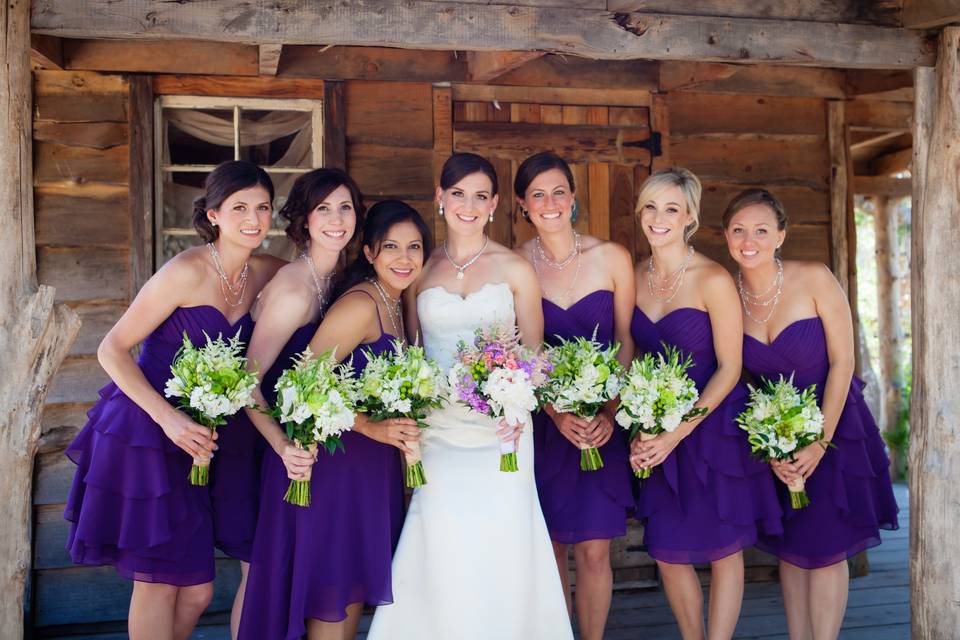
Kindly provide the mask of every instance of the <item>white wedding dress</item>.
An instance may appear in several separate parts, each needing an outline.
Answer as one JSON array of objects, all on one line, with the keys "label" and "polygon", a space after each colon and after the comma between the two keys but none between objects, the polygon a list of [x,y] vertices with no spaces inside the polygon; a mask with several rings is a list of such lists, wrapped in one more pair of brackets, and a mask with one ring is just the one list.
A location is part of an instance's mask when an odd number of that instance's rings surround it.
[{"label": "white wedding dress", "polygon": [[[422,439],[423,463],[427,484],[414,491],[392,566],[394,604],[377,608],[367,639],[371,640],[571,640],[573,636],[549,536],[540,507],[534,480],[532,435],[529,420],[518,445],[518,473],[500,472],[496,424],[454,402],[432,413]],[[512,291],[506,283],[489,283],[464,298],[437,286],[423,291],[416,300],[426,354],[445,368],[450,368],[459,340],[472,340],[475,328],[493,323],[511,326],[515,321]]]}]

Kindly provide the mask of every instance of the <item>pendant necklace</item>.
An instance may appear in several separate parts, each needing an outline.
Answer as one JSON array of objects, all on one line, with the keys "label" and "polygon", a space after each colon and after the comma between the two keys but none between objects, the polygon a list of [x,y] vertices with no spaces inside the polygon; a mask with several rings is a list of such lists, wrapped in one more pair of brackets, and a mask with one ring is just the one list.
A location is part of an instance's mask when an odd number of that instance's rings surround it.
[{"label": "pendant necklace", "polygon": [[405,341],[405,332],[402,313],[402,305],[400,297],[395,299],[387,293],[378,279],[374,277],[369,279],[369,281],[377,291],[386,309],[388,318],[394,331],[394,336],[401,341]]},{"label": "pendant necklace", "polygon": [[[685,273],[691,261],[694,254],[694,248],[690,246],[686,257],[678,269],[664,278],[659,278],[654,264],[653,255],[649,258],[647,280],[649,293],[652,297],[662,300],[667,303],[673,300],[681,288]],[[655,279],[661,280],[662,284],[654,284]]]},{"label": "pendant necklace", "polygon": [[[249,263],[245,261],[239,277],[238,284],[234,287],[230,282],[221,263],[219,253],[213,243],[208,243],[207,246],[211,254],[213,262],[219,278],[221,291],[225,303],[230,307],[235,308],[243,304],[243,300],[249,269]],[[229,300],[227,293],[237,301],[234,303]]]},{"label": "pendant necklace", "polygon": [[578,280],[578,277],[582,267],[582,256],[581,239],[580,234],[574,231],[574,248],[570,255],[559,262],[555,262],[549,259],[543,250],[538,235],[535,241],[536,249],[532,254],[533,260],[533,266],[539,279],[541,279],[539,264],[541,260],[550,267],[556,270],[561,270],[568,266],[575,258],[576,262],[576,269],[569,285],[559,296],[555,296],[543,288],[543,293],[545,298],[561,303],[569,300],[569,298]]},{"label": "pendant necklace", "polygon": [[484,238],[484,242],[479,251],[465,263],[461,265],[454,261],[449,253],[445,241],[442,246],[444,254],[449,262],[457,269],[456,280],[463,280],[464,276],[464,271],[478,260],[483,253],[487,246],[490,238],[486,236]]},{"label": "pendant necklace", "polygon": [[[320,318],[323,319],[330,281],[337,275],[335,270],[324,276],[320,276],[313,260],[309,253],[305,252],[300,256],[307,264],[314,283],[316,295],[320,305]],[[325,285],[321,286],[321,280],[325,281]]]}]

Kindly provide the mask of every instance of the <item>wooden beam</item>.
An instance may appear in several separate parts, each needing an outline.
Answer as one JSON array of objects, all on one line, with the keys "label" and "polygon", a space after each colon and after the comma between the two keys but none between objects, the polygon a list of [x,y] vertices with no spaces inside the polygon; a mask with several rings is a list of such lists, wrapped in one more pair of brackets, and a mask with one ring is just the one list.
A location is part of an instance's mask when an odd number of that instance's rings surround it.
[{"label": "wooden beam", "polygon": [[879,133],[875,131],[865,130],[851,130],[851,139],[850,150],[856,152],[878,146],[909,134],[908,130],[896,130]]},{"label": "wooden beam", "polygon": [[67,306],[54,304],[54,289],[37,285],[32,179],[31,88],[29,1],[11,0],[0,5],[0,67],[5,71],[0,77],[0,210],[7,232],[0,237],[0,351],[4,356],[4,375],[0,377],[0,489],[6,515],[0,522],[0,586],[5,596],[0,604],[0,627],[7,638],[19,640],[24,636],[25,587],[31,570],[31,504],[34,464],[41,428],[41,413],[51,381],[79,329],[79,319]]},{"label": "wooden beam", "polygon": [[870,164],[873,175],[887,176],[908,170],[910,166],[913,154],[911,148],[904,148],[875,158]]},{"label": "wooden beam", "polygon": [[230,76],[202,77],[187,75],[158,75],[153,78],[154,93],[158,95],[192,95],[242,97],[291,98],[320,99],[324,97],[323,80],[270,77],[252,77]]},{"label": "wooden beam", "polygon": [[847,123],[851,128],[878,131],[908,130],[911,126],[913,114],[913,108],[910,103],[882,101],[876,100],[852,100],[847,102],[845,109]]},{"label": "wooden beam", "polygon": [[521,162],[530,155],[546,149],[554,150],[571,163],[610,162],[621,164],[637,163],[646,165],[650,163],[650,152],[645,146],[651,134],[647,127],[620,127],[577,125],[555,125],[504,123],[457,123],[453,132],[454,148],[458,151],[470,151],[487,156],[505,158]]},{"label": "wooden beam", "polygon": [[152,39],[179,38],[248,43],[367,45],[422,49],[503,50],[539,50],[572,54],[599,59],[659,59],[791,64],[789,65],[863,68],[908,68],[934,64],[934,54],[924,33],[899,29],[846,24],[613,12],[602,10],[464,4],[455,2],[408,3],[383,0],[349,0],[329,5],[299,4],[296,12],[279,3],[250,3],[244,0],[225,0],[215,3],[155,3],[142,0],[38,0],[32,4],[32,29],[38,33],[67,37],[135,38]]},{"label": "wooden beam", "polygon": [[758,65],[665,61],[660,64],[659,89],[665,91],[689,91],[780,96],[807,96],[827,98],[842,98],[846,96],[844,72],[838,70],[813,68],[787,67],[768,65]]},{"label": "wooden beam", "polygon": [[913,103],[913,79],[911,70],[849,70],[845,71],[846,79],[846,91],[848,96],[909,102]]},{"label": "wooden beam", "polygon": [[328,167],[334,167],[346,170],[347,166],[346,135],[346,110],[344,98],[344,83],[337,81],[328,81],[323,84],[324,95],[323,100],[323,166]]},{"label": "wooden beam", "polygon": [[917,104],[915,138],[918,147],[926,146],[926,156],[916,155],[913,175],[916,189],[912,217],[911,301],[913,325],[913,388],[911,401],[909,463],[910,517],[911,636],[915,638],[951,638],[960,627],[960,608],[956,605],[960,590],[960,539],[955,532],[960,510],[957,499],[957,487],[960,482],[960,449],[957,445],[957,425],[960,420],[960,360],[956,356],[956,345],[960,345],[960,286],[960,255],[956,250],[956,230],[960,228],[960,207],[956,201],[960,186],[960,77],[960,27],[948,27],[942,31],[935,76],[919,70],[916,78]]},{"label": "wooden beam", "polygon": [[316,78],[335,80],[367,80],[421,82],[461,82],[467,80],[467,63],[463,56],[455,57],[454,51],[432,51],[379,47],[348,46],[324,47],[301,45],[284,46],[282,63],[277,72],[281,77]]},{"label": "wooden beam", "polygon": [[264,76],[276,76],[283,47],[283,44],[262,44],[258,46],[259,54],[259,75]]},{"label": "wooden beam", "polygon": [[180,73],[185,74],[255,76],[258,72],[258,49],[255,45],[232,43],[195,41],[187,40],[145,41],[105,40],[85,40],[65,39],[64,44],[64,55],[66,67],[70,69],[100,71],[119,71],[137,73]]},{"label": "wooden beam", "polygon": [[591,89],[487,85],[453,84],[453,99],[457,101],[482,102],[553,104],[572,106],[581,105],[585,106],[596,105],[634,107],[650,105],[650,91],[628,89],[599,91]]},{"label": "wooden beam", "polygon": [[[433,111],[433,135],[432,170],[433,184],[440,185],[439,180],[443,165],[453,152],[453,95],[450,87],[434,87],[432,95]],[[434,224],[435,240],[438,243],[443,241],[445,234],[445,221],[437,214],[433,219]],[[508,203],[508,210],[512,210],[513,203]]]},{"label": "wooden beam", "polygon": [[799,0],[788,2],[780,0],[754,0],[750,2],[731,2],[727,0],[607,0],[607,10],[617,12],[658,12],[672,14],[749,18],[759,16],[775,19],[798,21],[831,22],[868,24],[887,26],[900,26],[899,2],[895,0],[881,0],[869,2],[859,2],[852,0]]},{"label": "wooden beam", "polygon": [[854,176],[854,190],[857,195],[872,196],[891,198],[898,198],[910,196],[912,192],[912,182],[911,178],[897,178],[886,176]]},{"label": "wooden beam", "polygon": [[832,270],[845,291],[849,293],[848,266],[847,205],[848,175],[848,167],[844,120],[844,103],[840,101],[828,101],[828,134],[831,168],[831,242]]},{"label": "wooden beam", "polygon": [[468,75],[470,80],[476,82],[488,82],[546,54],[542,52],[534,51],[467,51],[467,57]]},{"label": "wooden beam", "polygon": [[130,77],[129,99],[130,103],[129,142],[129,157],[130,171],[128,207],[131,224],[131,292],[138,292],[153,274],[154,260],[153,216],[154,204],[153,184],[154,132],[154,96],[150,79],[145,76]]},{"label": "wooden beam", "polygon": [[30,56],[32,68],[61,70],[64,68],[62,39],[57,37],[35,34],[31,34],[30,43]]},{"label": "wooden beam", "polygon": [[960,1],[956,0],[903,0],[902,15],[902,22],[904,27],[914,29],[925,29],[943,26],[952,23],[960,22]]}]

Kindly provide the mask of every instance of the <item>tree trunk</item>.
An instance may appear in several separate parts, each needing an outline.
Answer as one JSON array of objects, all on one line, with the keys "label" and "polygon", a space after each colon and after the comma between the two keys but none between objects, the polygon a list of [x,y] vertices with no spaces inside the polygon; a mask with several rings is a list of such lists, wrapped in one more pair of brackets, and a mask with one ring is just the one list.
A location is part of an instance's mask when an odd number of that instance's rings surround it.
[{"label": "tree trunk", "polygon": [[33,224],[29,12],[29,0],[9,0],[0,6],[0,68],[6,70],[0,79],[0,212],[8,220],[0,237],[0,353],[3,357],[3,374],[0,378],[0,496],[6,515],[0,522],[0,591],[5,595],[0,601],[0,628],[5,638],[17,639],[23,636],[24,585],[31,563],[31,505],[33,464],[40,434],[40,416],[49,383],[79,330],[79,321],[75,313],[65,306],[54,304],[54,290],[48,286],[37,289]]},{"label": "tree trunk", "polygon": [[[903,345],[903,330],[900,320],[901,293],[900,288],[900,257],[898,233],[899,217],[888,196],[876,196],[874,200],[874,218],[877,274],[877,292],[880,370],[882,401],[882,423],[884,432],[890,434],[896,431],[899,423],[903,385],[903,373],[900,361]],[[899,450],[890,447],[891,471],[896,478],[903,469]]]},{"label": "tree trunk", "polygon": [[911,283],[914,336],[913,396],[911,403],[910,486],[911,517],[910,556],[912,637],[932,640],[955,638],[960,625],[960,540],[956,533],[960,485],[960,362],[957,351],[960,340],[960,254],[956,249],[956,239],[960,233],[960,208],[957,201],[960,185],[960,69],[958,62],[960,27],[948,27],[942,31],[935,77],[925,70],[917,69],[914,132],[915,151],[913,172],[914,194]]}]

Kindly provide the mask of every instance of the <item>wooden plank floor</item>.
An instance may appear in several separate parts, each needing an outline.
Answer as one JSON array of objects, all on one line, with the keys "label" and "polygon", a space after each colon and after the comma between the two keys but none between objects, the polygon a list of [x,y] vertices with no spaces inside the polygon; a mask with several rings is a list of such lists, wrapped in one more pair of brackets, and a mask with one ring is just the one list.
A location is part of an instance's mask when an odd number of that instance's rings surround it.
[{"label": "wooden plank floor", "polygon": [[[900,510],[900,530],[881,532],[884,544],[868,552],[871,574],[851,581],[847,612],[840,636],[841,640],[904,640],[910,638],[908,551],[909,529],[908,493],[905,485],[895,485],[895,491]],[[605,640],[675,640],[680,638],[662,590],[631,591],[619,590],[615,592]],[[747,583],[742,611],[735,638],[745,640],[788,640],[778,583]],[[191,637],[195,640],[229,640],[229,629],[220,616],[217,624],[199,627]],[[122,632],[108,634],[59,636],[73,640],[119,640],[126,637]],[[361,624],[359,638],[364,638],[371,618],[366,615]]]}]

